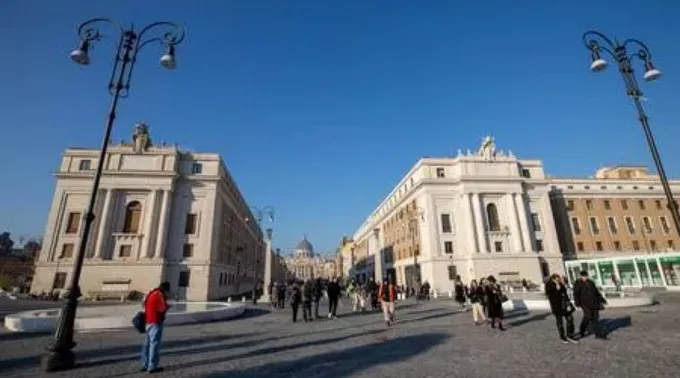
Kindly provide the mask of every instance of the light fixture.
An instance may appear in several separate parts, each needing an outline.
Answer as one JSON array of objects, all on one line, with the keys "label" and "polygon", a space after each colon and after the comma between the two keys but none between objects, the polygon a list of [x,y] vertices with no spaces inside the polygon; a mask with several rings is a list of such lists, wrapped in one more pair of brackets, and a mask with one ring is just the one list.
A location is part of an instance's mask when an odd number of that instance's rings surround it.
[{"label": "light fixture", "polygon": [[603,59],[600,56],[599,52],[599,48],[596,46],[592,46],[591,49],[591,54],[592,62],[590,66],[591,71],[595,72],[599,72],[604,70],[607,66],[607,62]]},{"label": "light fixture", "polygon": [[651,61],[650,60],[646,60],[645,65],[645,72],[643,76],[644,80],[650,82],[655,80],[661,77],[662,76],[662,72],[654,67]]},{"label": "light fixture", "polygon": [[177,63],[175,57],[175,50],[174,45],[169,45],[168,47],[168,51],[161,57],[160,62],[161,66],[169,70],[173,70],[177,67]]},{"label": "light fixture", "polygon": [[90,61],[88,53],[89,47],[89,42],[83,39],[80,43],[78,48],[74,50],[70,53],[70,58],[76,63],[82,65],[89,65]]}]

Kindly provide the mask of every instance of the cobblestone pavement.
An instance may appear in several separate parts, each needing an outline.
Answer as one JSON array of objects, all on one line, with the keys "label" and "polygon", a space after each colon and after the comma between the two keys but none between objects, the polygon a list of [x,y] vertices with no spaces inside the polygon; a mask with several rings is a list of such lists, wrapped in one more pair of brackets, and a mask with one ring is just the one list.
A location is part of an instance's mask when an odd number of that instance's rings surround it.
[{"label": "cobblestone pavement", "polygon": [[[340,319],[291,324],[288,310],[271,312],[250,309],[250,316],[239,320],[166,328],[161,364],[167,369],[157,376],[214,378],[219,377],[370,377],[374,378],[483,377],[678,377],[680,369],[680,295],[664,294],[658,296],[659,305],[647,308],[606,310],[603,314],[613,329],[607,342],[588,337],[577,345],[564,345],[558,341],[553,316],[535,312],[507,319],[508,330],[503,333],[471,324],[471,313],[457,313],[449,300],[417,304],[409,301],[398,304],[396,325],[387,329],[379,314],[348,314],[348,303],[342,304]],[[138,372],[138,355],[140,335],[130,331],[77,334],[77,355],[80,366],[72,371],[50,374],[51,377],[95,377],[144,376]],[[24,376],[39,377],[38,360],[50,336],[40,336],[0,333],[0,375],[16,377]]]}]

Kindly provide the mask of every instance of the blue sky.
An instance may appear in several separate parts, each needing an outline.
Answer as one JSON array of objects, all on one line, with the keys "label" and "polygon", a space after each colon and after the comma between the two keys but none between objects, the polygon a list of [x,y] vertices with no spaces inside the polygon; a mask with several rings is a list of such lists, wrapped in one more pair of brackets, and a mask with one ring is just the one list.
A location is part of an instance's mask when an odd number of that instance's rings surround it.
[{"label": "blue sky", "polygon": [[477,148],[483,134],[494,134],[499,148],[510,149],[519,157],[542,158],[550,175],[585,177],[604,165],[624,163],[652,164],[632,105],[615,70],[598,75],[588,72],[589,56],[580,39],[583,31],[593,28],[619,38],[635,37],[649,43],[657,66],[667,74],[661,81],[643,85],[648,113],[669,175],[680,177],[680,164],[671,144],[680,137],[680,51],[678,47],[680,5],[670,1],[515,1],[223,1],[49,1],[19,0],[0,2],[0,33],[2,40],[0,118],[4,142],[0,154],[4,179],[0,189],[0,229],[10,230],[15,236],[43,234],[61,151],[68,146],[99,146],[109,100],[106,88],[114,46],[110,40],[99,43],[92,52],[90,67],[74,66],[67,54],[77,44],[76,26],[91,17],[104,16],[141,26],[160,20],[176,21],[188,27],[187,41],[177,51],[180,68],[172,73],[157,68],[160,50],[146,49],[137,64],[130,97],[120,103],[113,139],[128,138],[135,121],[147,121],[155,141],[177,142],[188,149],[221,153],[250,203],[276,207],[276,245],[288,251],[305,233],[319,252],[334,250],[343,234],[351,234],[419,157],[453,155],[457,149]]}]

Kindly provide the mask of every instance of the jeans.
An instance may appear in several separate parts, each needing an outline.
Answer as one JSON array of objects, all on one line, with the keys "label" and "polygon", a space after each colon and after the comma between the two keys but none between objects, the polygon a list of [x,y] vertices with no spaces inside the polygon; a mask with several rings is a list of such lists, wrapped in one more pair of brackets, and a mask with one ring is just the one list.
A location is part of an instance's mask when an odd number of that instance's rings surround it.
[{"label": "jeans", "polygon": [[163,324],[147,324],[146,327],[145,339],[142,347],[141,356],[141,364],[143,368],[149,371],[156,369],[158,367],[162,335],[163,331]]},{"label": "jeans", "polygon": [[[573,317],[570,313],[566,315],[562,316],[555,315],[557,328],[561,339],[566,339],[567,337],[572,338],[574,337],[574,322]],[[566,320],[567,325],[566,330],[566,334],[565,332],[564,323],[563,319]]]},{"label": "jeans", "polygon": [[312,306],[310,301],[304,301],[303,304],[302,308],[303,312],[303,317],[304,321],[309,321],[313,320],[312,315],[312,310],[311,308]]},{"label": "jeans", "polygon": [[394,302],[390,302],[382,301],[381,304],[382,304],[382,308],[384,319],[387,322],[391,322],[394,320],[395,304]]},{"label": "jeans", "polygon": [[587,331],[591,333],[595,334],[596,338],[603,338],[606,336],[604,333],[599,320],[599,310],[593,309],[582,308],[583,313],[583,317],[580,326],[580,332],[583,336]]},{"label": "jeans", "polygon": [[485,316],[483,307],[482,307],[481,303],[477,302],[475,302],[471,304],[473,319],[475,323],[479,323],[480,318],[483,323],[486,319],[486,316]]},{"label": "jeans", "polygon": [[319,310],[320,298],[316,298],[316,299],[314,302],[314,317],[318,319],[319,318],[320,318],[319,314]]},{"label": "jeans", "polygon": [[298,303],[292,303],[291,305],[293,316],[292,320],[294,321],[292,322],[296,322],[297,320],[299,305]]},{"label": "jeans", "polygon": [[329,315],[333,317],[337,316],[336,315],[338,303],[339,298],[337,296],[333,296],[328,298],[329,302]]}]

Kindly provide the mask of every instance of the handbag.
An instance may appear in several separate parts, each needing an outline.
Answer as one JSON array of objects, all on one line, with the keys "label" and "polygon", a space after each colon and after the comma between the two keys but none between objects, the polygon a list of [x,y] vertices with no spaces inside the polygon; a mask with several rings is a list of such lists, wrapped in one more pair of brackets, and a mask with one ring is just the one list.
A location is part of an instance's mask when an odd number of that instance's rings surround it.
[{"label": "handbag", "polygon": [[134,316],[132,319],[132,323],[133,327],[140,333],[144,335],[146,326],[145,316],[145,312],[143,311],[138,311]]},{"label": "handbag", "polygon": [[500,297],[501,303],[505,302],[509,300],[508,296],[504,294],[501,294]]}]

